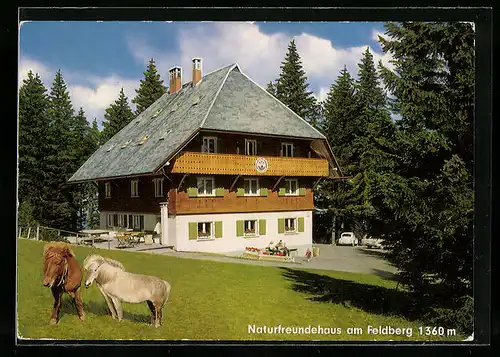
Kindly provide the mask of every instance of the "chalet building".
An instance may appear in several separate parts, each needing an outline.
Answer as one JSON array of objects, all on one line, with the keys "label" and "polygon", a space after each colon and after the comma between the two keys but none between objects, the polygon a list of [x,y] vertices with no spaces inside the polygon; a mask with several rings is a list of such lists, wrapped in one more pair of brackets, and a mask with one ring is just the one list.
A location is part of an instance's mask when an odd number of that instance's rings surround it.
[{"label": "chalet building", "polygon": [[313,188],[321,178],[341,176],[341,170],[324,135],[319,132],[243,73],[236,63],[202,76],[202,59],[193,58],[192,81],[182,84],[182,71],[180,67],[170,69],[170,92],[165,94],[96,151],[68,181],[75,183],[95,181],[99,188],[100,228],[107,229],[129,228],[147,231],[160,230],[162,244],[175,247],[178,251],[229,252],[243,251],[247,246],[264,247],[271,241],[283,240],[289,248],[297,248],[301,256],[312,244]]}]

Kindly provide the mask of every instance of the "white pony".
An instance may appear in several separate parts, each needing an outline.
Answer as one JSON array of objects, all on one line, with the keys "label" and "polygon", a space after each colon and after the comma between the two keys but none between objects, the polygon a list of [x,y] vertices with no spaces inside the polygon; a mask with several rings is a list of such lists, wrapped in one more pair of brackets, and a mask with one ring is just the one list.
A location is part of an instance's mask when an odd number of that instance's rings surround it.
[{"label": "white pony", "polygon": [[123,312],[121,302],[136,303],[147,302],[152,314],[151,320],[151,324],[157,327],[161,325],[162,315],[162,309],[170,294],[171,286],[168,282],[153,276],[135,274],[127,272],[121,263],[115,260],[96,255],[89,255],[83,263],[83,269],[87,271],[87,278],[85,282],[85,287],[89,288],[95,279],[96,284],[106,301],[113,318],[121,321],[123,318]]}]

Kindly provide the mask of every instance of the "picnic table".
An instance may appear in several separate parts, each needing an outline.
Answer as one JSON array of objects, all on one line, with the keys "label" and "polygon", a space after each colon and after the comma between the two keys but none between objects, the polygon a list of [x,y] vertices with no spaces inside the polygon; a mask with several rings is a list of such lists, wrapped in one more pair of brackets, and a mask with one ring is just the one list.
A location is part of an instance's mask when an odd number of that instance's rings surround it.
[{"label": "picnic table", "polygon": [[136,244],[140,243],[141,241],[144,237],[144,232],[131,232],[125,231],[127,232],[121,232],[117,235],[115,237],[118,241],[118,248],[125,248],[132,247]]},{"label": "picnic table", "polygon": [[110,232],[106,230],[94,229],[86,229],[88,230],[84,230],[78,231],[81,233],[86,235],[87,237],[82,239],[82,243],[92,246],[94,246],[95,239],[100,237],[101,234],[106,234]]}]

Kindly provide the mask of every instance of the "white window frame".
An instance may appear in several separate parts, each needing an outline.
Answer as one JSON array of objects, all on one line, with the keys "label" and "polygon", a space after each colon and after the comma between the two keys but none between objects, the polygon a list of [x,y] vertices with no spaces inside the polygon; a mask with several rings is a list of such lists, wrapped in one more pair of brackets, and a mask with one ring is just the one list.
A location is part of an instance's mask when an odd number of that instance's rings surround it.
[{"label": "white window frame", "polygon": [[133,217],[133,229],[140,229],[140,225],[141,215],[138,215],[134,214]]},{"label": "white window frame", "polygon": [[[132,198],[136,198],[139,197],[139,180],[135,179],[137,180],[131,180],[131,196]],[[135,191],[134,189],[135,187]]]},{"label": "white window frame", "polygon": [[[249,188],[251,188],[251,182],[254,181],[256,182],[256,192],[254,193],[247,193],[245,190],[244,196],[259,196],[260,194],[259,192],[260,188],[259,179],[257,178],[245,178],[244,181],[244,185],[247,180],[249,183]],[[244,186],[245,188],[245,185]]]},{"label": "white window frame", "polygon": [[[282,142],[281,144],[282,156],[285,157],[294,157],[294,144],[292,143],[286,142]],[[290,149],[290,152],[288,152],[289,150],[287,149]]]},{"label": "white window frame", "polygon": [[[289,234],[293,234],[298,232],[298,222],[297,218],[288,217],[290,218],[284,218],[285,233]],[[289,223],[293,221],[294,230],[287,230],[287,226],[290,227],[290,225]],[[288,223],[288,226],[287,224]]]},{"label": "white window frame", "polygon": [[[258,155],[257,150],[257,140],[253,139],[245,139],[245,155],[255,156]],[[253,146],[253,153],[250,153],[250,152],[249,148]]]},{"label": "white window frame", "polygon": [[[216,222],[212,222],[208,221],[209,222],[198,222],[197,225],[197,240],[210,240],[214,239],[215,223]],[[199,232],[200,234],[199,227],[200,224],[205,225],[205,232],[206,230],[206,224],[209,224],[210,226],[210,231],[208,236],[201,236],[200,238]]]},{"label": "white window frame", "polygon": [[[204,136],[202,139],[202,146],[201,151],[205,153],[210,153],[209,150],[209,141],[212,140],[214,141],[214,152],[212,153],[217,153],[217,137],[213,136]],[[205,141],[207,140],[207,145],[205,145]]]},{"label": "white window frame", "polygon": [[[258,235],[258,220],[256,219],[247,219],[249,220],[244,220],[244,237],[257,237]],[[253,234],[252,232],[246,232],[247,228],[251,228],[249,227],[247,227],[247,222],[255,222],[254,230]]]},{"label": "white window frame", "polygon": [[[294,178],[288,178],[290,179],[285,179],[285,196],[298,196],[299,194],[299,186],[298,179]],[[296,188],[295,192],[289,192],[288,189],[288,183],[291,183],[291,182],[295,182],[296,186]],[[291,188],[291,184],[290,185]]]},{"label": "white window frame", "polygon": [[125,227],[124,216],[124,214],[118,214],[118,226],[121,227]]},{"label": "white window frame", "polygon": [[111,183],[109,182],[105,182],[105,198],[111,198]]},{"label": "white window frame", "polygon": [[108,213],[107,216],[107,227],[113,227],[113,213]]},{"label": "white window frame", "polygon": [[155,178],[154,180],[153,178],[154,187],[155,197],[164,197],[164,195],[163,178]]},{"label": "white window frame", "polygon": [[[201,177],[197,177],[197,196],[200,197],[206,197],[215,196],[216,192],[215,184],[215,180],[214,177],[199,176]],[[207,193],[206,186],[206,181],[208,181],[209,180],[213,181],[212,182],[212,192]],[[203,185],[204,192],[202,193],[199,192],[199,187]]]}]

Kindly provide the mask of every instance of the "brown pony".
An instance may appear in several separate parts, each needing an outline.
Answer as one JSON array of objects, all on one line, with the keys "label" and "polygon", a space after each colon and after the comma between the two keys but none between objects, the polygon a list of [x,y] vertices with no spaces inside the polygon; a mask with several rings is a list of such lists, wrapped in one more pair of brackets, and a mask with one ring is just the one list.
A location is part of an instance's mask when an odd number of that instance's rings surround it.
[{"label": "brown pony", "polygon": [[50,323],[56,325],[60,309],[62,296],[65,291],[72,297],[77,309],[80,320],[84,320],[83,306],[79,291],[82,278],[82,271],[69,244],[61,242],[48,242],[44,248],[44,273],[43,286],[50,287],[55,301],[52,312]]}]

